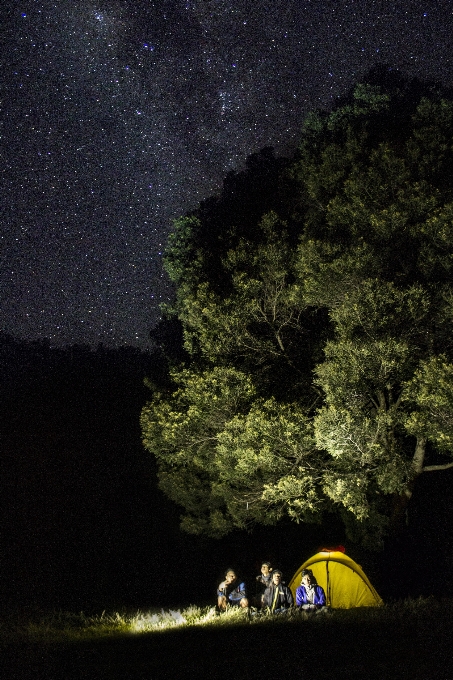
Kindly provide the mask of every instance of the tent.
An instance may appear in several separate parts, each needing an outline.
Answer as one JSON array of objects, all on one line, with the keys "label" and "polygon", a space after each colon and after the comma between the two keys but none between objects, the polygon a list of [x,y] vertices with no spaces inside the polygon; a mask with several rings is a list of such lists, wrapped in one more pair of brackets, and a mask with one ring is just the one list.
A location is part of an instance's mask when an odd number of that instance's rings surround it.
[{"label": "tent", "polygon": [[319,585],[323,587],[326,594],[327,604],[333,608],[347,608],[373,606],[382,606],[383,602],[364,573],[361,567],[348,556],[339,550],[323,549],[301,565],[292,578],[289,585],[295,600],[295,592],[301,583],[301,573],[303,569],[311,569]]}]

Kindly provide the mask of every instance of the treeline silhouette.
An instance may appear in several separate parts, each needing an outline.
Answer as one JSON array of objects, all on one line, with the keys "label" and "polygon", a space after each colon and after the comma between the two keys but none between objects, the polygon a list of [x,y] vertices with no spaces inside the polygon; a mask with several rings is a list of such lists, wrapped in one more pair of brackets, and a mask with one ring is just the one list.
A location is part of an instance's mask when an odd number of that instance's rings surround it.
[{"label": "treeline silhouette", "polygon": [[[1,565],[3,598],[11,603],[82,606],[89,595],[95,605],[113,591],[124,593],[125,600],[133,596],[139,563],[149,564],[156,545],[164,555],[156,518],[161,497],[155,487],[153,460],[142,455],[138,417],[147,392],[142,379],[148,374],[158,375],[161,365],[157,356],[128,347],[111,350],[101,345],[94,351],[88,346],[80,345],[52,349],[47,341],[22,342],[3,334],[0,338],[2,465],[3,544]],[[151,532],[155,538],[152,547],[147,540]]]}]

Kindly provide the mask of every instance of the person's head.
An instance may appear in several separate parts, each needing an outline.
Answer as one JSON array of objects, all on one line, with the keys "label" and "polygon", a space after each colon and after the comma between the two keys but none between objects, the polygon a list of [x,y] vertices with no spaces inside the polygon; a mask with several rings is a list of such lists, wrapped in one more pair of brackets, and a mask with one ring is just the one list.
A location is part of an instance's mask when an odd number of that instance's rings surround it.
[{"label": "person's head", "polygon": [[279,570],[277,569],[273,571],[272,576],[273,583],[278,586],[281,582],[282,576],[282,572]]},{"label": "person's head", "polygon": [[269,562],[263,562],[261,566],[261,572],[265,577],[269,576],[272,571],[271,563]]},{"label": "person's head", "polygon": [[237,578],[236,572],[232,569],[228,569],[225,573],[225,582],[228,584],[230,584],[234,582]]},{"label": "person's head", "polygon": [[304,569],[301,574],[301,584],[307,586],[314,585],[316,584],[316,580],[314,576],[312,571],[309,569]]}]

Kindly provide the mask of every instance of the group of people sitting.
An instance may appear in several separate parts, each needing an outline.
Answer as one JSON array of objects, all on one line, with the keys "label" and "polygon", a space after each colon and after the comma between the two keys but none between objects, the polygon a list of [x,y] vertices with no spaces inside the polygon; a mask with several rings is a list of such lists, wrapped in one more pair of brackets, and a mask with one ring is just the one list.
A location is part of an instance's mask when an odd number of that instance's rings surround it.
[{"label": "group of people sitting", "polygon": [[278,614],[287,612],[295,606],[305,612],[324,612],[328,611],[324,589],[318,585],[312,571],[308,569],[303,569],[301,577],[301,584],[296,590],[296,603],[291,591],[282,581],[282,572],[278,569],[272,569],[270,562],[262,562],[261,572],[256,578],[257,583],[260,587],[260,592],[250,601],[247,592],[245,583],[240,581],[234,569],[228,569],[225,573],[225,579],[219,584],[217,592],[217,603],[219,611],[224,611],[230,606],[238,606],[245,609],[251,606],[268,613]]}]

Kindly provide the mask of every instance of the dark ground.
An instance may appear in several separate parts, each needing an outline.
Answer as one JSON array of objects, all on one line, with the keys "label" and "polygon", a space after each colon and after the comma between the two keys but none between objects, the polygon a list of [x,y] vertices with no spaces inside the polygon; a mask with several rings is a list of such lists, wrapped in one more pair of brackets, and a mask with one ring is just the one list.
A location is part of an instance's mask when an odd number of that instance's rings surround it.
[{"label": "dark ground", "polygon": [[155,680],[189,678],[259,678],[263,679],[296,678],[312,679],[330,677],[341,679],[358,678],[406,680],[448,680],[453,678],[452,603],[441,618],[439,612],[422,618],[409,616],[384,627],[378,620],[364,625],[359,622],[338,622],[335,617],[323,624],[308,622],[214,629],[197,629],[65,645],[29,645],[8,649],[3,677],[13,680],[44,679],[140,679]]}]

